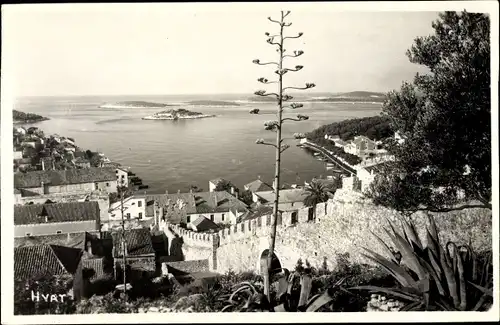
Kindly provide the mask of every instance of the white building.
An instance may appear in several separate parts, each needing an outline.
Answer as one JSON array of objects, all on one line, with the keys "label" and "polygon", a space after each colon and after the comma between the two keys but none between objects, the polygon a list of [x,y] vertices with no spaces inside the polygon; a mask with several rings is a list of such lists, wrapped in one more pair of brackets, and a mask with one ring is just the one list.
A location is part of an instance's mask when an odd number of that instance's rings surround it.
[{"label": "white building", "polygon": [[121,168],[117,168],[116,170],[117,184],[120,186],[127,186],[127,188],[129,184],[128,171],[125,169]]},{"label": "white building", "polygon": [[[146,214],[146,198],[138,196],[132,196],[124,199],[123,210],[124,220],[133,220],[135,219],[140,220],[149,220],[154,217]],[[119,201],[110,205],[110,207],[108,211],[109,215],[109,221],[113,222],[122,221],[121,208],[121,202]]]}]

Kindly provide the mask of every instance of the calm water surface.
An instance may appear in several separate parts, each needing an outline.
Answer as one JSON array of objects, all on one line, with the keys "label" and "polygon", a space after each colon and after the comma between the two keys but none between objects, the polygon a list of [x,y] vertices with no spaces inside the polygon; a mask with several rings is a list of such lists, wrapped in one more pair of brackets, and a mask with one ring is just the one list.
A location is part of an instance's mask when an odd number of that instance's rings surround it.
[{"label": "calm water surface", "polygon": [[[128,100],[139,100],[166,103],[179,103],[202,99],[223,100],[231,101],[246,98],[239,96],[171,96],[111,97],[52,97],[24,98],[17,101],[15,109],[40,114],[51,119],[35,124],[47,134],[57,134],[74,138],[79,147],[103,152],[108,158],[132,169],[149,187],[148,193],[183,191],[188,191],[191,184],[207,190],[209,179],[222,177],[232,181],[238,188],[260,176],[270,183],[274,174],[274,148],[255,144],[255,139],[262,138],[268,141],[274,141],[275,133],[264,130],[264,122],[276,119],[274,104],[245,102],[236,107],[193,106],[187,105],[178,106],[194,111],[216,114],[216,118],[177,121],[145,120],[140,119],[159,110],[148,108],[106,109],[97,107],[102,104]],[[378,115],[381,109],[380,104],[350,103],[305,103],[303,108],[287,113],[290,117],[299,113],[309,115],[311,119],[301,122],[290,122],[284,126],[284,137],[289,138],[296,132],[307,132],[322,125],[350,118]],[[297,140],[291,139],[286,142],[292,146],[284,152],[282,160],[282,180],[286,183],[302,183],[315,176],[326,175],[325,163],[316,160],[297,146]],[[259,107],[261,115],[250,115],[248,111]]]}]

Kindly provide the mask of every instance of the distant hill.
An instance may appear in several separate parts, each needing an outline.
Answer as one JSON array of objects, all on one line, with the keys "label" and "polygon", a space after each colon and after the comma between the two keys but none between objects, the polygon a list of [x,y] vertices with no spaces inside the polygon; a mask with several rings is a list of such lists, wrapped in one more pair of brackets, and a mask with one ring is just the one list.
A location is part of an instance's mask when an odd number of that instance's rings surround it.
[{"label": "distant hill", "polygon": [[237,103],[228,101],[208,100],[195,100],[197,101],[192,101],[188,102],[189,105],[204,106],[241,106]]},{"label": "distant hill", "polygon": [[345,101],[354,102],[384,102],[386,98],[386,94],[378,92],[360,91],[354,91],[350,92],[340,93],[319,99],[319,98],[312,99],[312,101],[341,102]]},{"label": "distant hill", "polygon": [[17,124],[24,123],[33,123],[48,120],[50,119],[36,114],[31,113],[27,113],[15,110],[14,109],[12,114],[13,122],[13,123]]},{"label": "distant hill", "polygon": [[165,107],[172,106],[172,105],[162,103],[158,103],[143,101],[120,101],[122,102],[110,103],[106,103],[98,107],[103,108],[161,108]]}]

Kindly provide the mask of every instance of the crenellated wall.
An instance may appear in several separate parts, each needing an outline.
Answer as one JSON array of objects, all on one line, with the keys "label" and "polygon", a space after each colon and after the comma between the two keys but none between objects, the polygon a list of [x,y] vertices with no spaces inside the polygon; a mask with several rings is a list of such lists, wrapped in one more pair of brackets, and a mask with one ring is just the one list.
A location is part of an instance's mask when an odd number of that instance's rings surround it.
[{"label": "crenellated wall", "polygon": [[[199,233],[187,230],[177,225],[164,223],[159,226],[165,233],[169,241],[169,251],[173,252],[172,245],[179,246],[173,250],[176,251],[182,251],[182,255],[183,260],[199,260],[208,259],[210,270],[217,270],[217,262],[216,253],[219,242],[218,234],[213,234]],[[176,238],[172,237],[172,233],[183,239],[179,244],[176,244]]]},{"label": "crenellated wall", "polygon": [[[380,245],[371,232],[378,234],[384,240],[389,240],[384,233],[383,227],[387,226],[386,219],[395,222],[399,228],[401,215],[396,211],[376,206],[356,192],[341,190],[337,190],[334,199],[317,205],[313,210],[306,208],[301,209],[295,214],[291,212],[283,213],[278,220],[275,252],[283,268],[293,268],[299,258],[306,259],[314,266],[319,267],[325,260],[330,269],[334,266],[335,256],[339,253],[349,253],[354,262],[370,263],[361,254],[364,246],[380,253],[384,253]],[[202,234],[193,232],[171,224],[171,229],[184,239],[183,251],[187,260],[209,258],[210,269],[222,273],[230,269],[237,271],[245,271],[252,270],[260,272],[259,261],[263,253],[269,246],[269,236],[271,216],[267,215],[251,220],[236,224],[215,234]],[[471,243],[475,249],[491,248],[491,211],[484,209],[469,209],[454,212],[434,214],[437,225],[441,232],[440,236],[443,241],[453,240],[462,243]],[[424,238],[427,221],[425,213],[415,213],[412,218],[420,235]]]}]

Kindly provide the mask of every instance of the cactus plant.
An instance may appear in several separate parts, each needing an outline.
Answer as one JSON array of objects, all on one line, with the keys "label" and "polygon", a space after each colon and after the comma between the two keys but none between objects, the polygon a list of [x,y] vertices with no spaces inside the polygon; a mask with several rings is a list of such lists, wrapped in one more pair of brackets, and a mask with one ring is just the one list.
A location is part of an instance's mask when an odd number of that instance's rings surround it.
[{"label": "cactus plant", "polygon": [[[418,310],[476,311],[488,310],[492,304],[493,285],[492,268],[492,256],[490,250],[482,256],[473,251],[470,245],[458,245],[451,241],[442,246],[439,240],[438,231],[433,215],[428,215],[430,226],[426,230],[427,244],[424,248],[423,242],[418,235],[413,222],[402,219],[402,235],[395,230],[393,223],[388,221],[391,231],[384,229],[394,245],[400,251],[397,252],[375,235],[391,258],[387,258],[367,248],[363,248],[369,253],[363,255],[378,264],[396,279],[401,286],[400,288],[387,288],[372,286],[359,286],[350,289],[365,289],[374,292],[386,294],[407,302],[406,306],[401,311]],[[400,264],[396,255],[400,253]]]},{"label": "cactus plant", "polygon": [[[310,293],[312,288],[312,277],[310,272],[291,272],[287,269],[281,269],[281,272],[274,283],[276,287],[276,295],[270,301],[265,294],[262,286],[255,285],[249,282],[243,282],[235,286],[232,293],[223,297],[228,304],[222,309],[222,312],[315,312],[332,301],[335,289],[339,288],[346,278],[343,278],[338,281],[330,288],[319,294],[310,297]],[[300,292],[298,299],[292,293],[296,278],[299,279]]]}]

